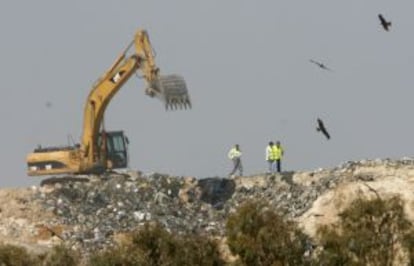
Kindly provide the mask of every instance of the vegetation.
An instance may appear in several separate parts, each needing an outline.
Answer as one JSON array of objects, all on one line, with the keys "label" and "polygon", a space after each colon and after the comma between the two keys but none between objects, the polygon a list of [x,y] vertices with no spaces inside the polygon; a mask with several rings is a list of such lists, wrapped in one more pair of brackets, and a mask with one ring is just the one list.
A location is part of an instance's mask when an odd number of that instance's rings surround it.
[{"label": "vegetation", "polygon": [[228,242],[230,249],[233,253],[238,255],[242,264],[247,265],[307,265],[309,262],[305,260],[304,254],[306,250],[307,237],[298,229],[295,223],[284,219],[274,211],[269,208],[264,202],[255,202],[249,202],[240,207],[237,212],[229,217],[226,225]]},{"label": "vegetation", "polygon": [[[320,265],[390,265],[401,264],[405,261],[410,260],[413,264],[414,237],[412,225],[404,216],[403,205],[400,199],[395,197],[385,201],[378,197],[373,200],[358,199],[353,202],[348,209],[341,213],[341,221],[337,226],[333,225],[321,227],[318,231],[318,235],[321,240],[322,250],[318,257]],[[406,257],[411,255],[411,259]]]},{"label": "vegetation", "polygon": [[216,266],[224,265],[224,261],[220,257],[217,244],[213,241],[201,236],[195,235],[174,235],[165,230],[159,223],[155,224],[146,224],[144,229],[134,232],[132,236],[132,244],[107,251],[101,254],[94,255],[91,259],[91,266],[122,265],[181,265],[185,266],[196,265],[218,265]]},{"label": "vegetation", "polygon": [[126,246],[124,247],[119,247],[93,255],[90,260],[89,265],[94,266],[114,266],[135,265],[151,265],[146,257],[146,254],[140,250],[133,247]]},{"label": "vegetation", "polygon": [[58,246],[56,246],[47,254],[46,254],[42,260],[42,266],[75,266],[79,264],[80,260],[80,254],[62,245]]},{"label": "vegetation", "polygon": [[7,244],[3,244],[1,245],[0,246],[0,265],[9,266],[20,266],[35,265],[39,265],[40,261],[39,259],[32,255],[28,253],[26,249],[24,248],[11,245]]}]

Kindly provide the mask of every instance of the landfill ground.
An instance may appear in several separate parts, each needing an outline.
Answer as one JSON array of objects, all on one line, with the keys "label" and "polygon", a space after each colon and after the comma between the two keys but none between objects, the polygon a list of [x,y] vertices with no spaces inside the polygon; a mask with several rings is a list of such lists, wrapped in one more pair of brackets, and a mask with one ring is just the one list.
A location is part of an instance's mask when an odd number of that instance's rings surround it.
[{"label": "landfill ground", "polygon": [[45,182],[38,186],[23,188],[0,188],[0,242],[26,247],[30,252],[43,253],[55,245],[64,244],[74,249],[87,253],[113,246],[126,241],[128,232],[135,230],[147,222],[158,221],[171,232],[183,233],[190,232],[224,239],[226,218],[246,201],[261,199],[289,219],[297,221],[306,234],[314,236],[318,226],[336,222],[339,214],[357,197],[377,197],[385,198],[397,195],[401,197],[407,217],[414,223],[414,160],[407,158],[398,160],[380,159],[345,162],[331,169],[319,169],[311,171],[287,172],[280,174],[261,174],[233,178],[215,177],[200,178],[171,176],[166,174],[154,173],[145,175],[137,171],[132,171],[100,177],[95,176]]}]

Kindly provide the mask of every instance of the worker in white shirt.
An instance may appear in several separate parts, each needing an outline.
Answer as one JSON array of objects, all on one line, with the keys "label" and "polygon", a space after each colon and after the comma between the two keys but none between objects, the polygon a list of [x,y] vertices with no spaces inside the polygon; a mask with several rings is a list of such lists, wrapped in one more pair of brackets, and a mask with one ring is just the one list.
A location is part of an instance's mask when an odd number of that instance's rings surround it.
[{"label": "worker in white shirt", "polygon": [[241,159],[242,154],[240,148],[238,144],[235,144],[233,148],[232,147],[228,153],[228,158],[232,160],[233,162],[233,169],[230,173],[229,176],[234,176],[234,175],[238,169],[239,173],[239,175],[242,176],[243,174],[243,169]]}]

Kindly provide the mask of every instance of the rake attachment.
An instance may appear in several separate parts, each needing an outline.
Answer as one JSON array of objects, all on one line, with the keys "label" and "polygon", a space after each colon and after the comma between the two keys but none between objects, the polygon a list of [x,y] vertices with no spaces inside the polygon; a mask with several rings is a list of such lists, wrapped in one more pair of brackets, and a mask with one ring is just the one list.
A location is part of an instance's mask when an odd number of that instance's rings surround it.
[{"label": "rake attachment", "polygon": [[171,75],[164,75],[158,76],[157,80],[153,82],[151,87],[146,90],[147,94],[153,97],[156,97],[163,101],[167,110],[183,109],[191,108],[191,103],[190,99],[184,78],[178,75],[173,74]]}]

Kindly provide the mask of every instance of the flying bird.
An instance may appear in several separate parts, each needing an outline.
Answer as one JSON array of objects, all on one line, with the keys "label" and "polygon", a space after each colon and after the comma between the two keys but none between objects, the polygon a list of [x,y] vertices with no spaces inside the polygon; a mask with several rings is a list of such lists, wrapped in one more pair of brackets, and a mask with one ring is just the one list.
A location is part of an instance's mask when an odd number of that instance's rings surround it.
[{"label": "flying bird", "polygon": [[386,21],[386,19],[381,15],[383,14],[379,14],[378,16],[380,20],[381,24],[385,31],[389,31],[389,27],[391,27],[391,21]]},{"label": "flying bird", "polygon": [[325,127],[323,121],[319,118],[317,118],[317,121],[318,125],[316,129],[319,133],[319,131],[323,133],[325,137],[329,140],[330,138],[330,136]]},{"label": "flying bird", "polygon": [[332,71],[332,70],[322,63],[311,59],[309,61],[312,63],[316,64],[318,66],[322,69],[330,71]]}]

